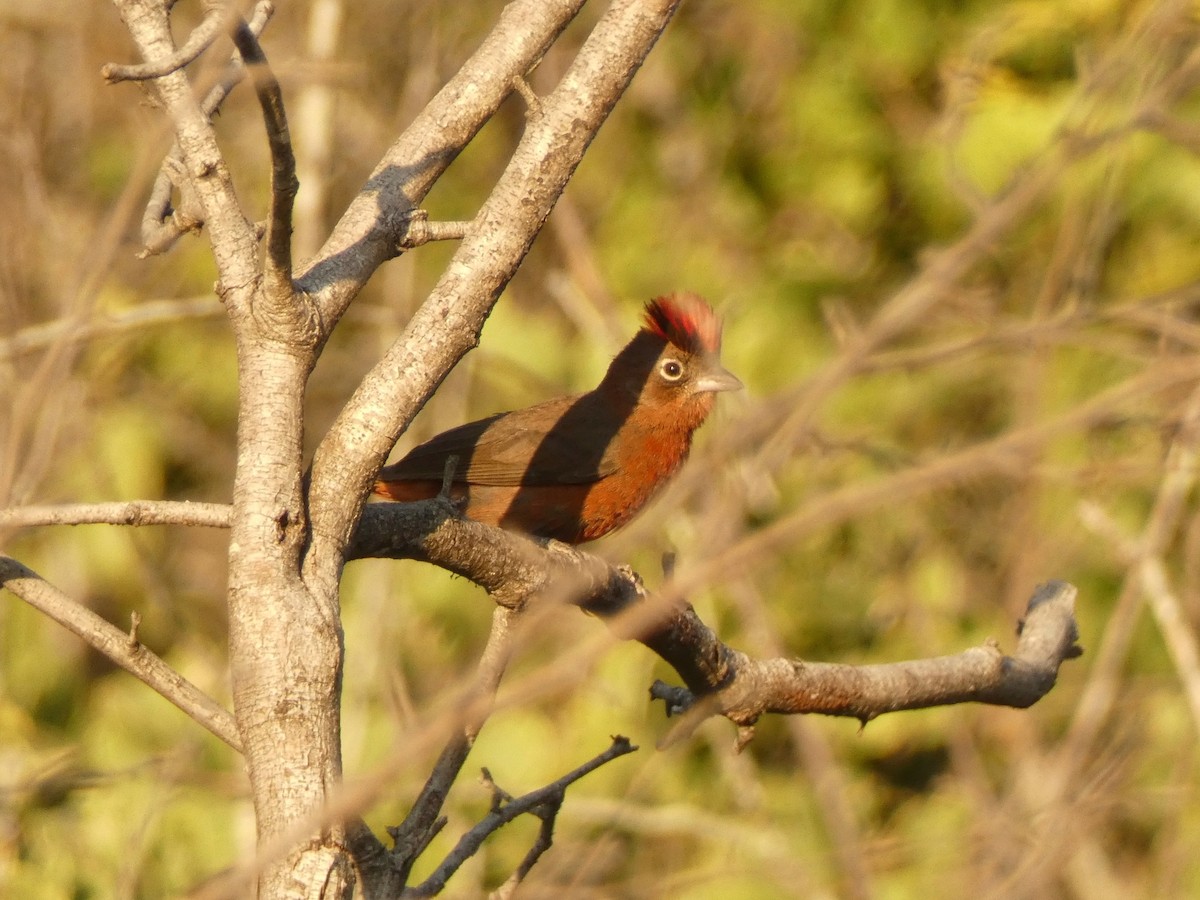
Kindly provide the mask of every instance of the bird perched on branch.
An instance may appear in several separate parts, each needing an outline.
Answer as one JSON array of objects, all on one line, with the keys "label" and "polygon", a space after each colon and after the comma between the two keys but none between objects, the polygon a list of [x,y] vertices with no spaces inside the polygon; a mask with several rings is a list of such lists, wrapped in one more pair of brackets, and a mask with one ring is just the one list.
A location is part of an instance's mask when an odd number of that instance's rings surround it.
[{"label": "bird perched on branch", "polygon": [[591,391],[500,414],[449,430],[410,451],[403,459],[382,469],[374,486],[375,493],[392,500],[411,501],[435,497],[441,490],[451,455],[457,458],[451,469],[450,495],[469,519],[575,545],[598,538],[627,523],[682,465],[688,455],[693,434],[713,408],[716,392],[740,389],[742,383],[720,364],[721,323],[707,303],[696,294],[678,293],[653,299],[645,307],[645,324],[614,359],[599,385]]}]

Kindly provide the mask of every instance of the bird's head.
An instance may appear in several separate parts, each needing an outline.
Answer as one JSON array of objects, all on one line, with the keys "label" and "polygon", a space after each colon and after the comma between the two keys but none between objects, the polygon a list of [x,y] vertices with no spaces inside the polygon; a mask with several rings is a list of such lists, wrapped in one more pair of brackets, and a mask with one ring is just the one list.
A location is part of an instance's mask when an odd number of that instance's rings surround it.
[{"label": "bird's head", "polygon": [[600,388],[634,400],[639,408],[672,408],[688,428],[696,428],[712,408],[716,392],[741,389],[742,383],[720,363],[721,321],[702,297],[691,293],[676,293],[652,299],[646,306],[644,326],[613,361]]}]

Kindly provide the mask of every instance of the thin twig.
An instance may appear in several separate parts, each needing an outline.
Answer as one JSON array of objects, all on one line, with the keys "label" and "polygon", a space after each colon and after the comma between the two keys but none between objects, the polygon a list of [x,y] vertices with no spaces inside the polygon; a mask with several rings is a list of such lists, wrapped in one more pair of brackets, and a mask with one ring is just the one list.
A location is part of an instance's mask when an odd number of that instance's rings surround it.
[{"label": "thin twig", "polygon": [[[1142,581],[1140,572],[1133,568],[1128,570],[1096,651],[1089,679],[1077,705],[1072,724],[1059,750],[1054,782],[1050,790],[1061,795],[1068,788],[1119,700],[1119,681],[1135,632],[1135,626],[1142,609]],[[1195,389],[1188,401],[1181,428],[1168,453],[1157,495],[1137,543],[1139,554],[1147,558],[1159,556],[1166,550],[1175,534],[1197,476],[1196,463],[1200,437],[1200,389]]]},{"label": "thin twig", "polygon": [[[594,758],[552,783],[513,800],[493,810],[461,838],[456,846],[431,875],[419,885],[405,891],[401,897],[429,897],[438,894],[461,865],[476,854],[483,843],[490,835],[522,814],[536,811],[544,823],[549,819],[552,828],[553,819],[561,805],[568,787],[604,764],[639,749],[625,737],[614,736],[612,745]],[[541,833],[534,849],[538,856],[549,844],[549,837],[544,838],[545,847],[537,848],[544,841]],[[529,859],[529,854],[522,863],[522,868]]]},{"label": "thin twig", "polygon": [[136,64],[107,63],[101,69],[101,76],[110,84],[131,80],[146,80],[164,76],[184,67],[200,56],[228,26],[232,15],[236,15],[236,4],[221,4],[213,9],[193,31],[184,45],[168,58]]},{"label": "thin twig", "polygon": [[[201,103],[201,109],[210,119],[220,108],[225,99],[246,75],[246,65],[239,54],[235,54],[228,63],[223,74],[216,84],[207,91]],[[235,29],[239,30],[243,27],[257,40],[262,34],[275,12],[274,0],[258,0],[249,19],[244,22],[235,19]]]},{"label": "thin twig", "polygon": [[1200,734],[1200,651],[1192,625],[1184,613],[1178,594],[1172,587],[1163,557],[1159,555],[1142,559],[1138,567],[1143,591],[1184,690],[1193,719],[1193,726]]},{"label": "thin twig", "polygon": [[[141,230],[142,248],[137,255],[141,260],[165,252],[183,235],[199,231],[203,225],[203,212],[181,163],[181,151],[177,140],[165,158],[153,185],[142,217]],[[173,203],[172,196],[177,191],[179,195],[179,204]]]},{"label": "thin twig", "polygon": [[450,499],[451,490],[459,461],[459,455],[452,454],[447,457],[444,468],[442,485],[438,496]]},{"label": "thin twig", "polygon": [[272,162],[271,189],[271,209],[266,230],[267,246],[265,273],[268,283],[268,293],[281,303],[290,304],[293,299],[291,242],[293,208],[299,184],[296,174],[296,165],[280,86],[253,31],[243,22],[238,22],[233,31],[233,41],[250,74],[263,115]]},{"label": "thin twig", "polygon": [[0,528],[57,525],[107,524],[132,526],[179,525],[224,528],[230,527],[232,507],[224,504],[183,501],[163,501],[137,500],[133,501],[16,507],[8,509],[0,509]]},{"label": "thin twig", "polygon": [[451,240],[461,240],[469,234],[473,223],[466,221],[430,221],[426,209],[415,209],[410,213],[404,230],[398,241],[398,249],[403,250],[410,250],[431,242]]},{"label": "thin twig", "polygon": [[896,369],[911,372],[990,351],[1006,351],[1010,348],[1046,345],[1078,346],[1087,343],[1089,326],[1110,326],[1114,331],[1125,325],[1134,327],[1136,333],[1161,334],[1192,348],[1200,348],[1200,327],[1169,314],[1171,307],[1195,304],[1200,298],[1200,286],[1192,284],[1176,290],[1120,302],[1108,302],[1102,307],[1082,305],[1060,308],[1045,319],[1034,321],[991,321],[976,332],[921,346],[879,350],[863,361],[859,370],[863,375]]},{"label": "thin twig", "polygon": [[137,640],[135,620],[129,633],[125,633],[51,585],[21,563],[6,556],[0,556],[0,585],[76,634],[88,644],[139,679],[235,750],[241,751],[239,732],[232,714],[177,672]]},{"label": "thin twig", "polygon": [[514,88],[524,101],[526,105],[526,115],[530,118],[538,118],[542,113],[542,104],[540,99],[524,76],[514,76],[512,83]]},{"label": "thin twig", "polygon": [[[182,235],[200,230],[204,224],[203,210],[190,185],[190,179],[182,165],[182,152],[177,139],[166,155],[155,181],[142,218],[141,235],[143,247],[137,256],[144,258],[166,252]],[[235,54],[216,83],[205,94],[200,105],[202,113],[211,120],[231,92],[246,75],[246,68],[239,54]],[[259,0],[248,22],[234,19],[238,28],[244,28],[256,38],[261,35],[274,13],[274,3],[270,0]],[[177,208],[172,202],[172,191],[178,191],[180,196]]]},{"label": "thin twig", "polygon": [[517,868],[501,886],[489,894],[489,900],[509,900],[543,854],[552,846],[554,829],[558,812],[561,808],[561,803],[555,803],[531,811],[540,818],[540,825],[537,837]]}]

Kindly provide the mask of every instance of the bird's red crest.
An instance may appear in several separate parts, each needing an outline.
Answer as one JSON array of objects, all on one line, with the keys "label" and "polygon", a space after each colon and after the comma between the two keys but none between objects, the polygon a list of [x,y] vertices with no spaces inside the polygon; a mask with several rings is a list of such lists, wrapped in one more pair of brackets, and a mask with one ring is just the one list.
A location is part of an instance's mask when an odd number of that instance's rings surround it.
[{"label": "bird's red crest", "polygon": [[721,321],[702,297],[691,293],[676,293],[655,298],[647,304],[645,310],[645,329],[688,353],[697,354],[715,354],[719,352],[721,341]]}]

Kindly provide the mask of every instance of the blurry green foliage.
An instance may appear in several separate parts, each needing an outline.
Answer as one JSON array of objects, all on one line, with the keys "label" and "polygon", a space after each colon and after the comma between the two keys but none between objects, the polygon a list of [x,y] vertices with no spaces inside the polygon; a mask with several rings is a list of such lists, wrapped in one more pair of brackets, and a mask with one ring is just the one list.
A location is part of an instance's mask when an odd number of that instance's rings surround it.
[{"label": "blurry green foliage", "polygon": [[[751,413],[782,421],[810,383],[936,250],[957,240],[1010,182],[1057,151],[1062,133],[1120,125],[1143,86],[1177,63],[1187,46],[1135,42],[1158,3],[1109,0],[998,3],[874,0],[837,4],[687,3],[605,127],[473,352],[416,422],[403,445],[469,418],[591,386],[636,322],[642,299],[679,287],[704,291],[726,312],[725,361],[749,386],[744,396],[723,398],[683,483],[597,551],[632,564],[657,585],[661,550],[674,545],[684,568],[829,497],[1060,417],[1117,384],[1193,354],[1200,172],[1188,128],[1132,131],[1062,168],[1051,191],[924,320],[880,349],[908,357],[861,372],[837,386],[775,464],[766,461]],[[643,748],[576,785],[528,890],[579,896],[746,897],[851,896],[844,856],[857,859],[878,897],[960,896],[1013,878],[1067,896],[1114,884],[1121,896],[1191,897],[1200,887],[1191,836],[1198,824],[1195,731],[1159,628],[1143,616],[1118,679],[1120,717],[1105,727],[1067,800],[1039,810],[1038,790],[1071,728],[1126,570],[1118,552],[1079,523],[1080,501],[1096,502],[1132,536],[1145,526],[1188,385],[1136,396],[992,469],[810,526],[768,560],[689,599],[728,642],[749,652],[859,663],[949,653],[995,636],[1003,646],[1034,582],[1058,576],[1078,584],[1085,659],[1066,666],[1056,690],[1030,712],[967,707],[887,716],[860,730],[853,721],[765,721],[741,757],[721,721],[662,751],[654,747],[670,727],[644,690],[669,670],[634,643],[587,655],[603,626],[574,611],[555,613],[513,663],[512,684],[566,655],[579,682],[497,711],[467,766],[487,765],[502,788],[518,794],[558,777],[624,733]],[[244,854],[253,838],[240,760],[169,705],[7,595],[0,620],[0,890],[17,898],[176,896]],[[0,61],[8,141],[0,151],[0,322],[8,336],[54,321],[114,322],[149,301],[209,295],[216,274],[204,238],[186,238],[165,258],[135,260],[137,215],[165,136],[133,86],[102,86],[98,66],[131,52],[110,5],[91,3],[79,17],[48,8],[3,14],[10,41]],[[82,344],[48,344],[3,362],[5,504],[160,497],[228,501],[232,479],[237,389],[235,349],[219,315],[98,333]],[[345,767],[354,776],[372,771],[458,695],[486,639],[491,608],[475,587],[427,566],[369,561],[346,568]],[[476,46],[501,5],[348,3],[336,66],[316,72],[303,45],[308,4],[283,5],[265,41],[290,101],[316,77],[338,89],[327,228],[398,131]],[[4,548],[122,627],[139,610],[144,641],[210,693],[225,698],[223,533],[91,527],[21,533]],[[454,251],[436,244],[388,264],[367,287],[328,346],[307,396],[310,451],[362,375],[395,337]],[[469,218],[503,167],[525,113],[514,99],[482,133],[427,200],[434,218]],[[267,169],[260,122],[242,90],[218,124],[250,216],[262,215]],[[536,824],[522,821],[499,833],[452,884],[451,896],[473,896],[501,881],[525,854]],[[1200,616],[1196,523],[1190,511],[1165,560],[1191,627]],[[400,820],[437,753],[422,743],[367,820],[379,830]],[[466,777],[449,803],[449,824],[417,871],[425,874],[487,808],[488,792]],[[570,59],[570,46],[553,49],[531,80],[548,91]],[[1049,833],[1094,868],[1037,853]],[[832,824],[831,782],[849,813],[853,843]],[[803,728],[830,753],[832,772],[804,749]],[[1197,100],[1184,96],[1170,112],[1194,122]],[[1123,62],[1106,82],[1094,67],[1114,54]]]}]

